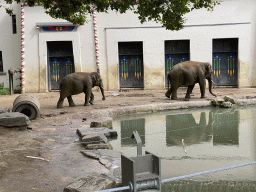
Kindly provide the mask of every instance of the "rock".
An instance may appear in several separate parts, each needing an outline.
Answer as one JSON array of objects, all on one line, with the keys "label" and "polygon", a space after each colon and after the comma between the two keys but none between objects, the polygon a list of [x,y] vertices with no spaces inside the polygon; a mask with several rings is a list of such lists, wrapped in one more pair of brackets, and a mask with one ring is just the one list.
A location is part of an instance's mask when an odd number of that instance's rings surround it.
[{"label": "rock", "polygon": [[217,106],[217,101],[218,100],[214,99],[211,101],[211,105],[215,107]]},{"label": "rock", "polygon": [[112,128],[112,118],[98,118],[97,121],[92,121],[90,125],[91,128],[96,127],[103,127]]},{"label": "rock", "polygon": [[98,143],[102,142],[107,143],[108,141],[107,137],[103,134],[99,133],[94,133],[96,134],[92,134],[84,136],[82,139],[83,144],[86,145],[94,143]]},{"label": "rock", "polygon": [[233,100],[235,99],[229,96],[225,96],[224,99],[225,102],[231,102],[232,104],[236,104],[235,100]]},{"label": "rock", "polygon": [[32,124],[31,123],[28,117],[25,115],[21,113],[17,112],[7,112],[9,113],[4,113],[0,114],[0,126],[9,127],[7,128],[14,127],[18,127],[24,129],[24,128],[26,129],[28,125]]},{"label": "rock", "polygon": [[113,149],[111,145],[108,143],[104,144],[106,143],[100,143],[98,144],[89,144],[85,147],[88,149],[108,149],[112,150]]},{"label": "rock", "polygon": [[102,190],[106,189],[115,188],[116,186],[116,181],[106,175],[98,173],[88,173],[83,177],[82,177],[70,184],[64,188],[64,192],[90,192]]},{"label": "rock", "polygon": [[230,102],[223,102],[220,106],[220,107],[225,108],[230,108],[234,105]]},{"label": "rock", "polygon": [[117,136],[117,132],[112,130],[112,129],[107,128],[103,127],[98,127],[100,128],[79,128],[77,129],[77,133],[82,139],[85,136],[92,134],[99,133],[103,134],[107,137],[115,137]]},{"label": "rock", "polygon": [[0,114],[2,113],[6,113],[11,111],[9,109],[4,107],[0,107]]}]

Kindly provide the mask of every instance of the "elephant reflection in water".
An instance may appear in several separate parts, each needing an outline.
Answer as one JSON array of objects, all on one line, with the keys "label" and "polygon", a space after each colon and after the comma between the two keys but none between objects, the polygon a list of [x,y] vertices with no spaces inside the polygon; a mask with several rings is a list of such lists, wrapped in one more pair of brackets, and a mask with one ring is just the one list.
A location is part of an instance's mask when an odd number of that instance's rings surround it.
[{"label": "elephant reflection in water", "polygon": [[180,145],[183,138],[186,145],[197,144],[203,142],[207,142],[211,141],[213,136],[213,145],[220,145],[218,144],[224,145],[228,144],[237,145],[238,143],[238,121],[234,121],[239,117],[238,111],[231,113],[219,113],[213,110],[209,112],[209,116],[208,123],[206,121],[206,113],[202,112],[200,115],[200,120],[198,124],[192,114],[170,115],[166,116],[166,129],[167,133],[166,136],[166,140],[167,146],[176,145]]},{"label": "elephant reflection in water", "polygon": [[166,129],[167,133],[166,136],[166,140],[167,146],[174,145],[180,145],[183,138],[185,141],[186,145],[195,144],[197,143],[210,141],[212,137],[213,115],[211,111],[209,114],[209,120],[207,125],[206,122],[206,113],[202,112],[200,116],[200,121],[198,124],[192,114],[172,115],[167,115],[166,118]]}]

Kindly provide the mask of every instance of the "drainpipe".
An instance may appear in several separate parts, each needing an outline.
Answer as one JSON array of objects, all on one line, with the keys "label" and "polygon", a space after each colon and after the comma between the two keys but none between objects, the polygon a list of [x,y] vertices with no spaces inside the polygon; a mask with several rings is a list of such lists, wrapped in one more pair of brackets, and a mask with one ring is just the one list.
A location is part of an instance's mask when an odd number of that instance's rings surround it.
[{"label": "drainpipe", "polygon": [[91,6],[93,7],[93,19],[94,35],[95,45],[96,59],[96,63],[97,71],[100,75],[100,68],[99,53],[98,40],[97,27],[96,16],[96,12],[95,5]]},{"label": "drainpipe", "polygon": [[24,8],[25,4],[23,1],[21,4],[21,93],[24,94],[25,92],[25,30],[24,13]]}]

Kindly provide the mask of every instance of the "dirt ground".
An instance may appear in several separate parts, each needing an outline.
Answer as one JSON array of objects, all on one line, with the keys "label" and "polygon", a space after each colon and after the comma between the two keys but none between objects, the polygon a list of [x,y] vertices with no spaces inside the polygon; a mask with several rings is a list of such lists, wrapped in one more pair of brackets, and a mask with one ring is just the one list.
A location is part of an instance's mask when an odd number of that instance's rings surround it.
[{"label": "dirt ground", "polygon": [[[66,99],[63,108],[57,110],[56,106],[59,96],[59,92],[39,93],[29,93],[38,98],[40,105],[41,118],[31,121],[32,130],[21,131],[0,127],[0,192],[27,192],[34,191],[43,192],[63,191],[64,187],[87,172],[97,172],[106,173],[109,171],[96,160],[85,157],[79,152],[84,147],[79,144],[76,129],[80,127],[88,127],[94,117],[94,113],[98,111],[129,106],[164,103],[174,103],[183,102],[185,95],[186,89],[181,88],[177,91],[179,99],[174,101],[166,98],[164,94],[166,90],[136,90],[110,91],[105,91],[106,98],[105,102],[101,99],[102,97],[100,92],[94,91],[95,101],[94,105],[87,106],[83,106],[84,100],[84,94],[80,94],[72,97],[77,107],[68,107],[68,103]],[[227,95],[237,99],[249,99],[256,98],[256,88],[214,88],[213,92],[218,95],[218,98],[222,98]],[[191,96],[190,102],[195,102],[207,100],[211,100],[215,98],[206,90],[206,99],[200,99],[200,92],[198,88],[195,88]],[[18,95],[6,96],[0,96],[0,106],[12,109],[13,102]],[[34,159],[25,156],[32,156],[41,157],[49,161]],[[117,96],[113,95],[120,94]]]}]

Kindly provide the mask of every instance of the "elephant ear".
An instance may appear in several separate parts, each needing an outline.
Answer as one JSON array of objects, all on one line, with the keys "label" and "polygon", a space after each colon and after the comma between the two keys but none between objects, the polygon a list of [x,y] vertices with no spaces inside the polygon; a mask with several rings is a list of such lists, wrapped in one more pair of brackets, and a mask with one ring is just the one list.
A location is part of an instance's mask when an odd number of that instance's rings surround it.
[{"label": "elephant ear", "polygon": [[208,63],[206,63],[205,66],[205,74],[210,74],[211,72],[211,65]]},{"label": "elephant ear", "polygon": [[91,77],[93,85],[95,85],[97,80],[97,76],[94,72],[93,74],[92,72]]}]

